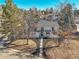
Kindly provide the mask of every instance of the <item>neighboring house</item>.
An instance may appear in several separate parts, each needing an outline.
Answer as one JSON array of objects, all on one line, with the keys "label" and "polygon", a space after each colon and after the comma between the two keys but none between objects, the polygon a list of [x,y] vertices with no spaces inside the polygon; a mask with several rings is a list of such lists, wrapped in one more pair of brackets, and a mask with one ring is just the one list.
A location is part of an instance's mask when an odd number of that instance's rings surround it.
[{"label": "neighboring house", "polygon": [[75,21],[77,28],[78,33],[79,31],[79,16],[78,16],[76,18],[75,16]]}]

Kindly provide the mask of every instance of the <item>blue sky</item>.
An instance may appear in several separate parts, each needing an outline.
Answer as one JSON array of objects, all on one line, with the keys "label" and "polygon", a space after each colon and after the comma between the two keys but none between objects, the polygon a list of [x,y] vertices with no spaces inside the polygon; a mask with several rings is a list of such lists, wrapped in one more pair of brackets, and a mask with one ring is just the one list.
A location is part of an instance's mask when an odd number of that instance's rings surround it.
[{"label": "blue sky", "polygon": [[[64,1],[64,0],[13,0],[14,4],[16,4],[19,8],[28,9],[32,7],[37,7],[38,9],[42,9],[51,8],[49,7],[57,8],[57,7],[59,4],[60,3]],[[69,3],[74,4],[75,4],[75,7],[79,9],[79,0],[68,0],[68,1]],[[0,5],[3,4],[5,4],[5,0],[0,0]],[[65,0],[66,2],[67,0]]]}]

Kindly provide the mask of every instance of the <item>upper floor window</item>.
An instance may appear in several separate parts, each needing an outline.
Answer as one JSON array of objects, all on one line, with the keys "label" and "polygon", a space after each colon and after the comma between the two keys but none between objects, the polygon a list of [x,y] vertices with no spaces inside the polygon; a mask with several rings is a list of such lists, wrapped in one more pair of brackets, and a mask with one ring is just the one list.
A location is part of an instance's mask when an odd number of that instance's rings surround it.
[{"label": "upper floor window", "polygon": [[54,28],[52,26],[52,31],[54,31]]},{"label": "upper floor window", "polygon": [[76,22],[76,24],[79,24],[79,22]]}]

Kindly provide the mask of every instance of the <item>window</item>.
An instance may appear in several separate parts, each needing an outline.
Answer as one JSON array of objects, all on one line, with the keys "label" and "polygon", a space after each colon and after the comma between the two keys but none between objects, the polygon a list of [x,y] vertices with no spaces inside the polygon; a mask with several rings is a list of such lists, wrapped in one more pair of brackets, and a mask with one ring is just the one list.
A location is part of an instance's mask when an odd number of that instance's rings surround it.
[{"label": "window", "polygon": [[50,32],[46,32],[46,35],[50,34]]},{"label": "window", "polygon": [[37,28],[34,28],[35,33],[37,30]]},{"label": "window", "polygon": [[79,22],[76,22],[76,24],[79,24]]},{"label": "window", "polygon": [[52,31],[54,31],[54,28],[52,26]]}]

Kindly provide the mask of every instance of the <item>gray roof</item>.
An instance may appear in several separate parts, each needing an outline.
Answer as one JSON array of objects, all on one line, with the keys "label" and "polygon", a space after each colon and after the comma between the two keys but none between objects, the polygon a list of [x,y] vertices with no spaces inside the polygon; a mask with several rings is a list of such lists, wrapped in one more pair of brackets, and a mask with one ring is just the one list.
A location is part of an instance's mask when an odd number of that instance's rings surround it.
[{"label": "gray roof", "polygon": [[41,29],[41,27],[44,27],[45,30],[49,30],[53,28],[52,27],[56,30],[60,29],[59,28],[59,26],[57,22],[50,21],[44,20],[40,20],[37,24],[38,29]]}]

